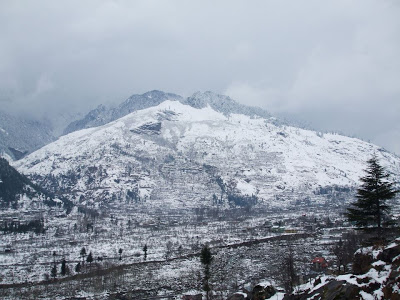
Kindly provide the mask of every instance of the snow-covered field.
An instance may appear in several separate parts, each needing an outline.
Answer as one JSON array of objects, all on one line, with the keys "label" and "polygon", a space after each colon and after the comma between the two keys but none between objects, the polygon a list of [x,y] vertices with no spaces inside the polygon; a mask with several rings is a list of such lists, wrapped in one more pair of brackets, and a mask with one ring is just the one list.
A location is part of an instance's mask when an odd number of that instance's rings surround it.
[{"label": "snow-covered field", "polygon": [[[117,277],[127,285],[135,285],[138,289],[153,293],[182,294],[191,289],[200,289],[201,267],[198,254],[203,244],[208,243],[215,254],[215,268],[219,270],[216,274],[224,278],[220,288],[222,295],[258,280],[270,278],[274,275],[279,255],[287,246],[287,240],[290,234],[272,232],[264,227],[266,223],[276,223],[280,221],[293,231],[293,221],[298,216],[298,212],[292,214],[290,219],[288,212],[272,214],[255,214],[254,218],[247,215],[227,217],[226,220],[215,220],[205,217],[203,221],[198,221],[199,215],[167,215],[155,220],[141,214],[127,216],[101,215],[96,219],[85,219],[84,215],[75,211],[65,218],[54,218],[46,222],[47,233],[42,235],[29,234],[8,234],[2,236],[2,243],[11,245],[12,252],[0,254],[1,274],[1,284],[37,283],[51,278],[51,269],[56,262],[58,279],[68,278],[79,273],[75,271],[76,263],[83,261],[79,253],[84,246],[87,254],[91,251],[95,260],[92,264],[86,263],[80,274],[102,270],[106,272],[101,275],[93,275],[85,279],[72,279],[60,284],[64,290],[72,289],[66,295],[77,295],[82,291],[94,294],[96,299],[103,293],[124,290],[120,284],[114,286]],[[290,242],[302,248],[301,254],[307,268],[313,254],[324,249],[320,244],[321,236],[316,240],[312,238],[303,238]],[[27,293],[33,289],[37,292],[48,294],[48,299],[57,294],[52,284],[44,286],[39,285],[35,287],[19,286],[15,288],[2,289],[4,296],[16,293]],[[65,276],[60,275],[61,261],[64,257],[70,272]],[[310,215],[310,219],[317,218],[322,222],[326,215],[322,213]],[[82,287],[85,281],[98,282],[90,288]],[[239,244],[264,239],[272,239],[258,244]],[[144,261],[143,245],[148,247],[147,260]],[[86,232],[88,222],[93,222],[93,228]],[[227,280],[227,274],[237,274]],[[119,261],[119,248],[123,251]],[[102,280],[103,284],[99,287],[98,280]],[[281,235],[283,239],[275,239]]]}]

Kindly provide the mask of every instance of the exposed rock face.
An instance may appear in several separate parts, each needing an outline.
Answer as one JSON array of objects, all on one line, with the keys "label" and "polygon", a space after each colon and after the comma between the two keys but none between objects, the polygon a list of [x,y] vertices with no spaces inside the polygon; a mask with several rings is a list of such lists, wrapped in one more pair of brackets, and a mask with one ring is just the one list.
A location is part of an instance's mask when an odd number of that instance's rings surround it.
[{"label": "exposed rock face", "polygon": [[276,291],[272,284],[268,282],[264,282],[259,284],[255,286],[251,292],[246,290],[243,291],[245,292],[238,292],[228,297],[228,300],[245,300],[249,299],[254,300],[263,300],[271,298],[272,296],[276,294]]},{"label": "exposed rock face", "polygon": [[240,293],[236,293],[228,297],[227,300],[245,300],[249,299],[245,293],[244,293],[238,292]]},{"label": "exposed rock face", "polygon": [[385,249],[379,254],[378,259],[383,261],[387,263],[392,263],[393,259],[394,258],[398,257],[400,254],[400,244],[398,244],[392,247],[389,247]]},{"label": "exposed rock face", "polygon": [[358,288],[356,286],[349,284],[344,281],[331,281],[323,286],[309,293],[302,294],[298,295],[288,295],[284,297],[284,300],[299,300],[316,299],[320,300],[325,299],[323,300],[346,299],[360,299],[359,292]]},{"label": "exposed rock face", "polygon": [[182,300],[202,300],[202,294],[199,294],[195,295],[184,295],[182,298]]},{"label": "exposed rock face", "polygon": [[359,274],[355,275],[351,274],[342,275],[335,277],[324,276],[315,282],[315,286],[295,295],[286,295],[283,300],[304,300],[308,299],[319,300],[349,299],[400,299],[400,238],[399,238],[384,249],[379,249],[371,247],[361,249],[356,252],[356,270]]},{"label": "exposed rock face", "polygon": [[255,300],[263,300],[268,299],[277,293],[274,287],[270,284],[259,284],[254,287],[252,293],[252,299]]}]

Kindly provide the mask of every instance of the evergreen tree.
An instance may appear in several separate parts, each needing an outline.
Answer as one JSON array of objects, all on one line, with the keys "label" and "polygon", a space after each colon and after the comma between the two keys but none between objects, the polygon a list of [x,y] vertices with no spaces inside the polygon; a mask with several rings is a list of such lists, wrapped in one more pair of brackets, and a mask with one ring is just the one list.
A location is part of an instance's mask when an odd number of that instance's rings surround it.
[{"label": "evergreen tree", "polygon": [[204,277],[203,288],[206,293],[206,300],[210,299],[210,293],[211,289],[209,284],[210,274],[210,266],[213,259],[212,254],[210,250],[206,244],[201,250],[200,259],[201,262],[204,267]]},{"label": "evergreen tree", "polygon": [[79,261],[75,267],[75,272],[78,273],[81,271],[81,265]]},{"label": "evergreen tree", "polygon": [[148,248],[146,243],[143,248],[144,255],[144,259],[146,262],[147,258],[147,252]]},{"label": "evergreen tree", "polygon": [[64,276],[66,275],[67,269],[66,262],[65,258],[63,258],[61,266],[61,275]]},{"label": "evergreen tree", "polygon": [[86,261],[91,264],[93,262],[93,258],[92,253],[91,251],[87,257]]},{"label": "evergreen tree", "polygon": [[80,256],[82,257],[82,266],[84,263],[84,259],[86,255],[86,249],[83,247],[80,252]]},{"label": "evergreen tree", "polygon": [[391,210],[390,206],[386,202],[386,201],[394,198],[397,192],[394,188],[394,183],[388,181],[389,174],[385,170],[379,163],[375,154],[373,157],[367,161],[368,165],[365,176],[360,178],[362,183],[357,192],[357,200],[348,209],[347,217],[350,222],[354,222],[357,227],[366,227],[370,225],[378,228],[378,233],[380,233],[385,219],[388,219]]},{"label": "evergreen tree", "polygon": [[53,278],[54,280],[57,275],[57,267],[55,263],[53,267],[51,270],[51,275]]}]

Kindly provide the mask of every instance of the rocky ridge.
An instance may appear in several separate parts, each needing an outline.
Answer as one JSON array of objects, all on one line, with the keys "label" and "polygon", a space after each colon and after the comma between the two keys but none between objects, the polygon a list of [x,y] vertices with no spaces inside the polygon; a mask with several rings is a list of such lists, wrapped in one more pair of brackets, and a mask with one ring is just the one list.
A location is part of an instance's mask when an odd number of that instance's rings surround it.
[{"label": "rocky ridge", "polygon": [[323,276],[316,281],[313,286],[307,285],[300,287],[300,292],[284,297],[284,300],[297,300],[314,299],[318,300],[339,299],[400,299],[400,237],[393,242],[385,247],[373,247],[361,248],[356,252],[355,263],[362,261],[363,267],[363,271],[353,267],[354,274],[347,274],[334,277],[332,276]]}]

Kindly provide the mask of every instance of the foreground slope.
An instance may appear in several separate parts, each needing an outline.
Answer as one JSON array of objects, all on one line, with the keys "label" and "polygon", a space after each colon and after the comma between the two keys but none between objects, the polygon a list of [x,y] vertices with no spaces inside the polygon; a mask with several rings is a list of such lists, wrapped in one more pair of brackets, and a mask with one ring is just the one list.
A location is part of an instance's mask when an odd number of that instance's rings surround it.
[{"label": "foreground slope", "polygon": [[353,269],[354,274],[348,274],[337,276],[323,276],[316,281],[314,285],[308,284],[301,286],[295,295],[287,295],[283,300],[299,300],[314,299],[318,300],[335,299],[400,299],[400,238],[397,238],[395,241],[383,248],[379,247],[360,248],[355,254],[356,259]]},{"label": "foreground slope", "polygon": [[135,207],[140,203],[156,207],[186,208],[216,205],[224,206],[233,205],[244,206],[258,204],[276,207],[297,204],[336,202],[340,204],[344,199],[342,192],[349,192],[357,185],[366,161],[375,152],[389,171],[398,176],[400,168],[400,161],[398,157],[364,141],[335,134],[324,134],[288,126],[278,126],[259,116],[218,112],[209,105],[201,105],[197,108],[180,102],[167,100],[156,106],[136,111],[103,126],[76,131],[59,139],[15,163],[18,170],[55,192],[71,197],[75,203],[94,207],[111,206]]}]

